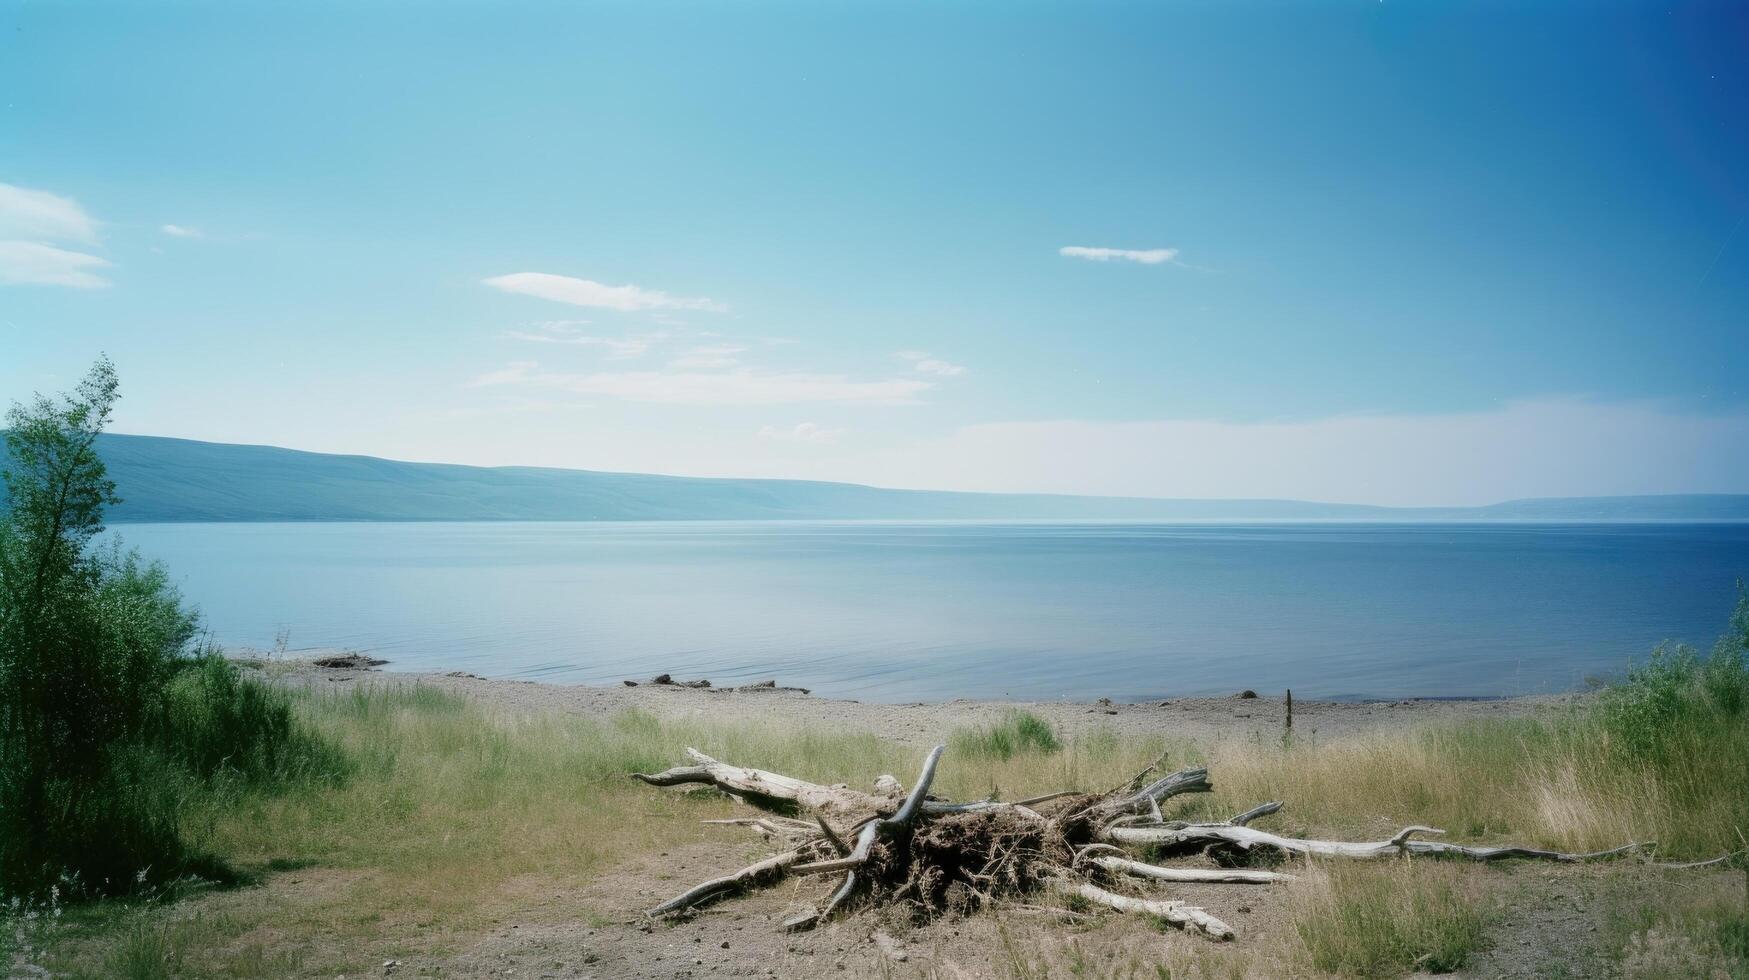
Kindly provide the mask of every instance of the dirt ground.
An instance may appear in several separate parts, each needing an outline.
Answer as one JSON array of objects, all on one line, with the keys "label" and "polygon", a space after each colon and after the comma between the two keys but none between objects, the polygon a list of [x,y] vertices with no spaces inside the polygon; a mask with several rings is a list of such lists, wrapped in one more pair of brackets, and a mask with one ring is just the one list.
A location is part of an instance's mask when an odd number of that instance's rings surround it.
[{"label": "dirt ground", "polygon": [[[698,845],[658,855],[639,856],[572,893],[543,896],[450,956],[405,960],[397,970],[416,976],[567,978],[573,980],[687,980],[704,977],[864,977],[966,980],[1060,977],[1288,977],[1304,975],[1290,948],[1293,931],[1287,891],[1275,886],[1173,885],[1173,897],[1217,910],[1239,934],[1232,943],[1218,944],[1194,934],[1154,926],[1137,917],[1100,914],[1076,922],[1021,907],[918,925],[876,912],[847,916],[809,934],[787,935],[778,926],[785,918],[816,903],[828,886],[821,881],[792,883],[723,903],[689,919],[663,924],[647,923],[641,910],[676,886],[735,870],[739,857],[732,848]],[[1500,903],[1488,948],[1456,977],[1609,977],[1617,971],[1604,946],[1604,897],[1649,887],[1638,868],[1610,867],[1476,868]],[[590,922],[549,918],[566,907],[596,910]],[[1649,888],[1694,887],[1689,885],[1653,880]]]}]

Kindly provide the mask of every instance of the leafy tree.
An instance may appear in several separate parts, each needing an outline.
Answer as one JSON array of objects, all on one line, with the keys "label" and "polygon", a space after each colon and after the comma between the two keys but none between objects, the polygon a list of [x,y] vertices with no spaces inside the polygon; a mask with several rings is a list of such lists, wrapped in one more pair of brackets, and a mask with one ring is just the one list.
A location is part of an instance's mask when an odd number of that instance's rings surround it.
[{"label": "leafy tree", "polygon": [[72,875],[74,890],[115,890],[143,880],[216,867],[192,853],[179,834],[180,814],[190,797],[219,781],[268,784],[305,771],[341,771],[340,757],[297,727],[286,695],[244,678],[216,652],[193,649],[198,624],[162,568],[116,546],[96,545],[105,507],[120,500],[95,446],[111,416],[119,390],[113,364],[101,358],[73,392],[58,399],[40,396],[6,414],[4,476],[6,511],[0,515],[0,894],[34,891]]}]

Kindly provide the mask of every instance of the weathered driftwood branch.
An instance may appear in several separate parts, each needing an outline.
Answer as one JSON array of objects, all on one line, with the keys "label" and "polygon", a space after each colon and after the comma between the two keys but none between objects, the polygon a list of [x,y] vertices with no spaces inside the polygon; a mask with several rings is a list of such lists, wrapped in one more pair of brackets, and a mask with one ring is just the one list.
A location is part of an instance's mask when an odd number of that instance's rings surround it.
[{"label": "weathered driftwood branch", "polygon": [[810,811],[841,815],[864,814],[889,810],[894,805],[892,797],[871,795],[840,786],[826,786],[763,770],[729,765],[689,747],[684,751],[697,765],[672,768],[656,774],[633,774],[635,778],[652,785],[667,786],[698,783],[715,785],[727,792],[791,804]]},{"label": "weathered driftwood branch", "polygon": [[[1219,822],[1165,821],[1160,803],[1177,795],[1211,790],[1207,769],[1189,768],[1150,780],[1155,766],[1107,794],[1090,797],[1061,792],[1014,802],[987,800],[963,803],[928,798],[945,747],[931,750],[911,791],[901,794],[895,778],[882,776],[875,794],[818,784],[762,770],[728,765],[690,748],[687,753],[694,764],[636,778],[655,785],[710,784],[739,798],[766,804],[784,803],[806,812],[810,820],[774,814],[705,822],[749,827],[787,849],[763,861],[700,884],[650,910],[652,917],[678,913],[751,887],[769,885],[790,876],[836,874],[843,877],[818,907],[783,923],[790,930],[812,929],[863,895],[878,900],[912,902],[927,911],[953,907],[949,886],[962,889],[982,905],[1004,903],[1049,887],[1119,911],[1151,915],[1221,940],[1233,937],[1233,930],[1208,912],[1180,901],[1122,895],[1098,886],[1102,875],[1159,882],[1214,884],[1268,884],[1290,880],[1294,876],[1270,870],[1172,867],[1135,860],[1120,845],[1152,845],[1183,850],[1264,848],[1314,858],[1379,859],[1409,855],[1448,856],[1478,861],[1523,858],[1571,862],[1607,859],[1651,847],[1636,843],[1605,851],[1572,853],[1516,846],[1471,846],[1419,839],[1443,831],[1411,825],[1384,841],[1356,842],[1295,838],[1254,829],[1248,824],[1283,808],[1280,802],[1264,803]],[[1721,860],[1662,867],[1707,867]],[[1065,795],[1078,798],[1048,807]]]},{"label": "weathered driftwood branch", "polygon": [[1116,856],[1090,858],[1092,864],[1111,872],[1170,882],[1235,884],[1261,884],[1285,882],[1295,879],[1293,875],[1262,870],[1238,869],[1226,869],[1172,868],[1140,862]]},{"label": "weathered driftwood branch", "polygon": [[1570,853],[1516,846],[1470,846],[1414,839],[1416,834],[1442,834],[1439,829],[1417,826],[1407,827],[1387,841],[1349,842],[1285,837],[1239,825],[1201,824],[1182,826],[1135,827],[1123,826],[1107,828],[1104,836],[1116,842],[1188,849],[1221,846],[1247,850],[1262,846],[1305,856],[1357,859],[1380,859],[1410,854],[1461,857],[1479,861],[1519,858],[1574,862],[1607,859],[1642,849],[1647,844],[1631,843],[1615,849],[1584,853]]},{"label": "weathered driftwood branch", "polygon": [[1267,815],[1271,815],[1281,810],[1284,804],[1280,801],[1272,801],[1264,803],[1235,815],[1227,822],[1233,825],[1244,826],[1255,820]]},{"label": "weathered driftwood branch", "polygon": [[1086,813],[1095,823],[1103,823],[1126,815],[1145,814],[1157,815],[1160,802],[1180,794],[1212,791],[1212,784],[1208,778],[1208,770],[1201,766],[1178,771],[1156,780],[1130,795],[1095,803]]},{"label": "weathered driftwood branch", "polygon": [[871,849],[878,836],[908,828],[922,811],[923,803],[934,777],[939,760],[945,749],[945,745],[938,745],[929,753],[918,781],[905,801],[892,816],[872,821],[864,825],[857,838],[857,842],[848,855],[840,858],[795,866],[794,872],[803,875],[817,874],[854,869],[867,861]]},{"label": "weathered driftwood branch", "polygon": [[733,874],[706,881],[647,911],[648,916],[656,917],[682,911],[753,886],[769,884],[782,878],[801,857],[801,849],[785,852],[741,869]]},{"label": "weathered driftwood branch", "polygon": [[1176,901],[1143,899],[1120,895],[1088,883],[1059,878],[1054,880],[1054,886],[1060,891],[1125,912],[1151,915],[1173,924],[1199,931],[1215,939],[1224,941],[1233,938],[1234,932],[1228,925],[1199,908]]}]

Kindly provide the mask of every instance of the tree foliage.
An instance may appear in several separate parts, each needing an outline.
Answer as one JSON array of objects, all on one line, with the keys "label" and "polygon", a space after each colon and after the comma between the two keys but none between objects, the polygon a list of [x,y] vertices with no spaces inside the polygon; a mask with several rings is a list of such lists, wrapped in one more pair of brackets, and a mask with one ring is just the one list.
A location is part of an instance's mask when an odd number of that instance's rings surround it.
[{"label": "tree foliage", "polygon": [[67,879],[79,890],[105,891],[206,866],[183,842],[179,814],[191,795],[218,779],[268,782],[301,769],[338,766],[338,757],[297,728],[286,696],[243,678],[220,655],[195,648],[198,623],[162,568],[117,545],[99,545],[104,509],[120,499],[94,444],[110,420],[118,392],[116,370],[102,358],[70,394],[14,406],[6,415],[4,470],[7,509],[0,516],[0,894],[27,892]]}]

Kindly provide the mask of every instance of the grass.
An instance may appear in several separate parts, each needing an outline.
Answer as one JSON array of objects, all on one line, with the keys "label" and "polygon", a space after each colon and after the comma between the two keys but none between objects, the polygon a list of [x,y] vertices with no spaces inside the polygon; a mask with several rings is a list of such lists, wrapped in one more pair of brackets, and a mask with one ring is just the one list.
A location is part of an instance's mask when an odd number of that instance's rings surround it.
[{"label": "grass", "polygon": [[980,760],[1009,760],[1018,755],[1045,755],[1058,752],[1063,746],[1051,724],[1034,713],[1022,710],[1010,710],[994,725],[956,731],[950,740],[950,750],[956,758]]},{"label": "grass", "polygon": [[[655,792],[625,777],[674,764],[688,744],[715,756],[823,782],[867,786],[883,772],[911,782],[923,751],[866,734],[627,713],[604,719],[492,709],[430,688],[403,685],[297,698],[297,721],[348,760],[348,779],[302,779],[290,793],[253,792],[245,782],[185,813],[182,831],[245,871],[282,882],[270,891],[234,892],[193,903],[123,900],[69,909],[60,920],[38,919],[21,943],[47,949],[35,959],[68,976],[353,975],[391,958],[463,950],[502,917],[530,923],[599,921],[608,910],[592,906],[588,882],[622,858],[725,837],[699,819],[732,814],[734,806],[715,794]],[[1738,828],[1749,829],[1749,773],[1716,760],[1745,758],[1749,734],[1713,659],[1667,654],[1617,691],[1547,717],[1322,740],[1232,740],[1206,746],[1097,731],[1066,739],[1035,713],[1013,712],[994,725],[955,732],[936,785],[941,794],[962,799],[1110,788],[1171,748],[1173,765],[1209,761],[1217,792],[1176,801],[1175,814],[1225,816],[1270,798],[1288,801],[1271,830],[1350,838],[1381,836],[1408,822],[1444,826],[1457,838],[1588,849],[1639,839],[1659,839],[1668,858],[1708,857],[1738,847]],[[1481,945],[1493,892],[1512,877],[1423,860],[1409,864],[1305,869],[1290,894],[1293,922],[1274,939],[1216,948],[1186,940],[1108,958],[1102,944],[1054,945],[1017,928],[1016,976],[1045,963],[1091,975],[1237,976],[1311,970],[1365,977],[1458,967]],[[1734,893],[1671,903],[1641,899],[1615,930],[1622,963],[1650,976],[1702,960],[1743,971],[1744,898]],[[691,882],[657,882],[657,892]]]},{"label": "grass", "polygon": [[1355,977],[1392,977],[1418,969],[1440,974],[1460,969],[1482,944],[1486,918],[1473,878],[1462,873],[1465,869],[1422,861],[1411,864],[1311,866],[1294,886],[1293,926],[1310,963],[1321,971]]},{"label": "grass", "polygon": [[[78,976],[250,975],[241,964],[298,954],[300,971],[351,974],[389,958],[441,949],[456,936],[478,932],[513,905],[524,921],[589,917],[581,886],[610,862],[699,840],[724,841],[723,830],[701,827],[701,818],[730,815],[733,805],[712,794],[657,793],[625,777],[631,772],[660,770],[678,761],[685,746],[822,782],[868,786],[882,772],[911,782],[924,752],[870,735],[819,731],[785,725],[729,726],[700,721],[662,721],[647,713],[628,712],[605,719],[495,711],[429,687],[375,687],[300,699],[300,721],[352,761],[346,781],[311,781],[290,793],[238,793],[186,813],[187,830],[246,873],[298,877],[308,892],[271,911],[240,899],[223,903],[245,907],[218,918],[167,920],[162,903],[117,901],[71,910],[48,936],[51,968]],[[945,767],[936,785],[946,794],[976,799],[994,789],[1020,794],[1117,783],[1159,755],[1161,742],[1147,739],[1121,744],[1109,734],[1058,744],[1052,753],[1025,752],[987,765]],[[137,972],[150,962],[164,965],[159,974]]]}]

